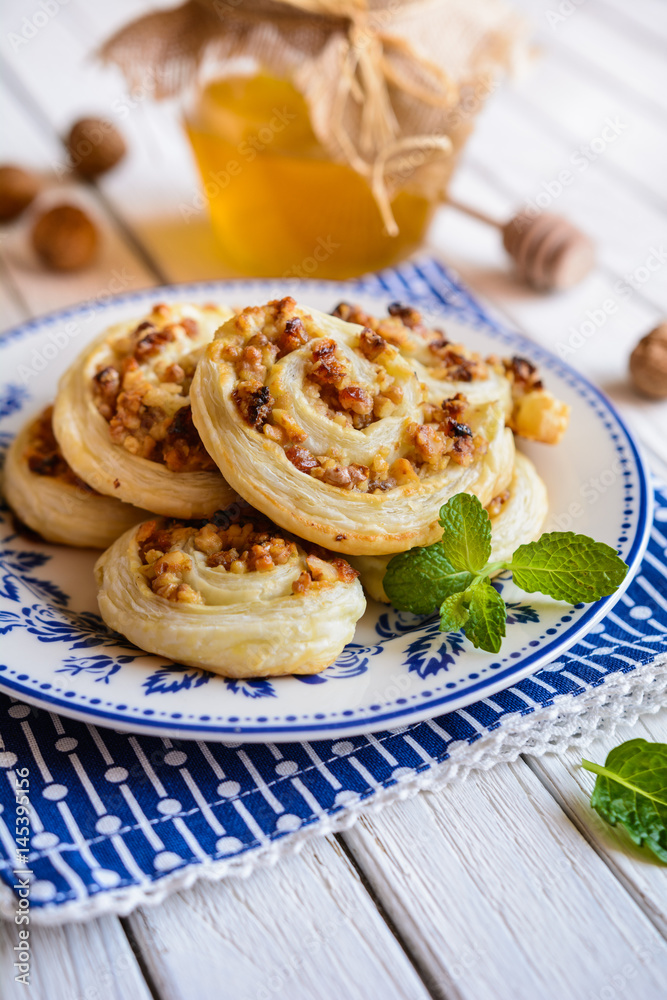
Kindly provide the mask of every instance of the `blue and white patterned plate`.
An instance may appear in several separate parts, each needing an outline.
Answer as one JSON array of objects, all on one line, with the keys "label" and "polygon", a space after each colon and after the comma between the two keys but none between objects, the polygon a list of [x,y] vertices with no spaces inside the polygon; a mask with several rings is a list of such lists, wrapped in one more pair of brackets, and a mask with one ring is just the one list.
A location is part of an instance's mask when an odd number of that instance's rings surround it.
[{"label": "blue and white patterned plate", "polygon": [[[572,607],[517,590],[508,578],[497,581],[509,608],[507,636],[498,656],[476,651],[461,634],[441,635],[436,618],[420,618],[371,602],[354,638],[336,662],[318,676],[235,682],[145,654],[108,631],[98,615],[92,573],[95,553],[30,542],[16,534],[6,508],[0,526],[0,689],[23,700],[69,716],[119,729],[173,737],[215,740],[278,741],[339,736],[401,726],[479,701],[538,669],[582,637],[619,600],[620,592],[593,605]],[[52,399],[58,377],[89,339],[105,327],[124,318],[139,316],[156,301],[185,300],[253,304],[290,292],[301,303],[328,311],[342,299],[359,301],[373,311],[398,298],[417,304],[447,328],[449,335],[483,352],[526,355],[543,369],[549,389],[572,406],[571,427],[559,448],[525,445],[550,490],[549,528],[582,532],[616,547],[631,569],[626,586],[645,549],[651,520],[651,499],[645,469],[630,434],[607,400],[587,381],[548,352],[493,322],[462,286],[431,260],[347,284],[320,282],[221,282],[147,290],[59,312],[14,329],[0,343],[0,443],[5,448],[22,423]]]}]

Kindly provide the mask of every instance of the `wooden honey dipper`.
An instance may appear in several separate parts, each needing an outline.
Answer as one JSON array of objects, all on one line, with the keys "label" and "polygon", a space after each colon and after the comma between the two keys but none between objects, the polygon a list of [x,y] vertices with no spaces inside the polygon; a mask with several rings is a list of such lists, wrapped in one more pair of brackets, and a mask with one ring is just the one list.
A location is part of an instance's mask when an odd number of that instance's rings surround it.
[{"label": "wooden honey dipper", "polygon": [[476,209],[449,198],[447,205],[498,229],[502,234],[504,248],[514,260],[517,274],[533,288],[540,291],[555,291],[572,287],[586,276],[592,268],[595,258],[595,249],[591,239],[563,217],[552,213],[534,214],[524,211],[504,223]]}]

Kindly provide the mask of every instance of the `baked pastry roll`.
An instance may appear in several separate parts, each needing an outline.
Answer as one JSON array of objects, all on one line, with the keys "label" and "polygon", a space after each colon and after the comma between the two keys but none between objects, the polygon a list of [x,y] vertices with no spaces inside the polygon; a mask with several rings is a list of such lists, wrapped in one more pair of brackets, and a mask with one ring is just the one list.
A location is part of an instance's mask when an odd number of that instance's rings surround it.
[{"label": "baked pastry roll", "polygon": [[121,501],[98,493],[74,474],[62,455],[52,431],[52,407],[49,406],[39,415],[24,426],[11,444],[6,457],[3,479],[3,486],[6,499],[21,521],[48,541],[79,547],[106,548],[122,533],[146,517],[148,513]]},{"label": "baked pastry roll", "polygon": [[396,303],[389,306],[387,317],[378,318],[367,313],[359,306],[341,302],[332,313],[343,319],[371,328],[399,349],[410,362],[420,380],[427,388],[429,401],[437,403],[445,396],[452,396],[459,392],[464,393],[471,403],[487,403],[502,398],[506,405],[506,423],[517,434],[527,439],[553,444],[560,441],[568,426],[570,408],[545,389],[535,366],[527,359],[515,356],[507,359],[491,356],[485,360],[477,353],[460,344],[450,343],[444,330],[431,328],[425,324],[420,313],[412,307]]},{"label": "baked pastry roll", "polygon": [[366,604],[357,573],[342,557],[303,544],[256,516],[230,524],[223,516],[220,527],[213,521],[190,523],[162,519],[149,521],[124,533],[100,558],[95,566],[100,611],[106,623],[145,650],[231,678],[318,673],[335,659],[352,636]]},{"label": "baked pastry roll", "polygon": [[424,400],[424,389],[401,352],[372,330],[297,305],[291,297],[244,310],[221,327],[198,366],[191,392],[193,418],[205,446],[230,484],[253,505],[285,529],[330,549],[351,554],[394,553],[438,538],[438,510],[455,492],[474,492],[486,505],[511,479],[514,454],[512,433],[504,428],[504,402],[471,405],[462,393],[437,405]]},{"label": "baked pastry roll", "polygon": [[[547,490],[533,463],[523,454],[516,452],[513,474],[508,488],[492,499],[487,508],[490,517],[492,532],[492,545],[490,561],[501,561],[509,559],[519,545],[535,540],[539,537],[546,517],[548,507]],[[362,584],[368,595],[376,600],[389,603],[383,587],[383,579],[391,556],[361,556],[350,558],[350,562],[359,571]]]},{"label": "baked pastry roll", "polygon": [[163,305],[157,305],[145,318],[117,324],[86,348],[61,379],[54,410],[54,432],[67,461],[76,474],[102,493],[163,515],[185,517],[204,516],[233,502],[234,494],[207,453],[192,422],[189,398],[190,386],[199,357],[219,325],[232,314],[226,307],[185,304]]}]

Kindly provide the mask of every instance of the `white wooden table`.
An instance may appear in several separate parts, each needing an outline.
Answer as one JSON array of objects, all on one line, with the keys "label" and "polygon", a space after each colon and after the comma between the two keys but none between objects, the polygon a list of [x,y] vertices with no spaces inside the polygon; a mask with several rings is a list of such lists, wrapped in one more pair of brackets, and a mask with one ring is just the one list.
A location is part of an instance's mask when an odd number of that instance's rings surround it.
[{"label": "white wooden table", "polygon": [[[467,1000],[658,1000],[667,996],[667,872],[602,823],[587,804],[594,777],[578,768],[579,753],[558,758],[522,759],[367,817],[345,834],[312,842],[300,854],[246,879],[199,885],[155,908],[60,928],[34,928],[31,996],[37,1000],[225,1000],[384,998]],[[624,413],[663,472],[667,469],[667,405],[641,402],[626,383],[627,354],[637,338],[667,314],[667,5],[661,0],[521,1],[536,23],[542,56],[530,74],[494,97],[471,142],[453,193],[503,217],[544,191],[552,198],[551,209],[568,214],[599,241],[599,266],[581,287],[559,297],[543,298],[520,287],[509,273],[494,231],[445,210],[434,227],[432,246],[507,317],[544,345],[577,345],[568,359],[603,387]],[[98,69],[88,55],[101,39],[144,6],[137,0],[51,0],[43,5],[6,2],[0,48],[4,74],[2,159],[50,169],[65,162],[59,138],[83,112],[115,117],[131,143],[129,158],[96,188],[77,186],[76,197],[88,207],[104,231],[104,250],[96,267],[72,278],[48,275],[35,266],[23,224],[1,233],[0,305],[4,327],[58,306],[160,282],[225,276],[205,214],[184,226],[177,207],[197,194],[195,170],[172,108],[155,106],[140,94],[128,98],[117,75]],[[592,746],[587,756],[602,761],[611,745],[633,736],[667,741],[667,710]],[[27,995],[12,979],[13,928],[0,924],[0,996],[7,999]],[[589,336],[581,326],[609,298],[619,307]],[[596,153],[607,118],[617,123],[617,139]],[[575,176],[560,195],[554,182],[564,168]],[[663,256],[659,269],[649,272],[644,262],[656,251]]]}]

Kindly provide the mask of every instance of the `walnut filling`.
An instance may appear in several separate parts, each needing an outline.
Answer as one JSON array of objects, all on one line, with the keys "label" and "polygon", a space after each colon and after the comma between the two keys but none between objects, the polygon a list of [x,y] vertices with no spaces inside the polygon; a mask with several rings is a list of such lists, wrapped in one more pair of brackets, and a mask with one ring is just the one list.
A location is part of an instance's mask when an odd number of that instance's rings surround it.
[{"label": "walnut filling", "polygon": [[[524,357],[514,356],[510,359],[503,359],[501,363],[505,373],[512,386],[512,395],[515,400],[533,391],[544,389],[537,367]],[[497,363],[497,358],[488,359]]]},{"label": "walnut filling", "polygon": [[486,509],[490,517],[492,518],[497,516],[510,498],[511,494],[508,488],[501,493],[494,497],[487,506]]},{"label": "walnut filling", "polygon": [[415,354],[427,347],[428,354],[419,358],[428,368],[430,377],[444,380],[470,382],[488,378],[488,369],[478,354],[468,350],[461,345],[451,344],[443,331],[426,326],[419,311],[410,306],[395,302],[388,307],[389,316],[383,318],[373,317],[358,306],[342,302],[336,308],[332,314],[347,321],[367,327],[386,341],[402,350],[406,354]]},{"label": "walnut filling", "polygon": [[511,385],[513,404],[513,410],[507,424],[516,433],[528,439],[555,444],[563,437],[569,421],[569,407],[544,389],[539,373],[531,362],[521,356],[507,359],[491,356],[484,361],[479,355],[458,344],[451,344],[442,330],[427,327],[418,311],[410,306],[394,303],[388,307],[389,316],[381,318],[371,316],[359,306],[341,302],[332,314],[350,322],[362,325],[390,344],[396,346],[404,356],[417,360],[426,367],[430,378],[449,381],[470,382],[487,379],[491,370],[507,378]]},{"label": "walnut filling", "polygon": [[53,407],[49,406],[35,419],[28,429],[28,442],[23,453],[23,458],[26,462],[31,472],[37,475],[56,479],[64,484],[70,485],[91,495],[100,495],[77,476],[76,476],[62,455],[52,430],[52,419]]},{"label": "walnut filling", "polygon": [[440,407],[425,403],[424,410],[425,423],[412,423],[407,428],[409,449],[406,455],[389,462],[386,453],[379,451],[370,467],[358,464],[344,465],[331,456],[317,456],[303,446],[295,445],[285,448],[285,455],[297,469],[328,484],[349,490],[356,489],[366,492],[386,491],[411,482],[418,483],[423,475],[444,469],[452,461],[459,465],[467,466],[487,452],[488,442],[480,435],[475,435],[469,425],[462,421],[468,404],[464,394],[457,394],[453,399],[443,401]]},{"label": "walnut filling", "polygon": [[545,389],[538,370],[528,359],[517,356],[505,360],[495,356],[486,359],[499,374],[504,374],[511,384],[512,400],[512,412],[507,422],[509,427],[517,434],[528,439],[551,444],[558,443],[568,427],[570,410],[568,405],[558,400]]},{"label": "walnut filling", "polygon": [[[212,471],[217,467],[206,451],[193,424],[188,397],[201,349],[192,349],[191,340],[200,332],[197,321],[188,317],[168,321],[173,314],[169,306],[155,306],[150,318],[140,323],[132,333],[112,345],[114,356],[112,363],[100,366],[93,378],[93,400],[98,410],[108,423],[111,440],[132,454],[165,465],[172,472]],[[178,362],[164,358],[165,348],[174,343],[183,350]]]},{"label": "walnut filling", "polygon": [[[375,384],[377,389],[372,390],[354,381],[347,359],[332,339],[319,340],[313,349],[307,372],[306,394],[314,407],[339,424],[361,430],[378,420],[390,415],[403,398],[403,390],[380,364],[374,364]],[[388,348],[386,341],[376,335],[369,329],[363,329],[355,350],[372,363]]]},{"label": "walnut filling", "polygon": [[298,469],[327,483],[345,489],[364,488],[374,471],[361,464],[347,464],[331,455],[316,456],[302,445],[308,435],[290,413],[272,395],[266,383],[272,364],[294,351],[315,340],[307,365],[305,392],[314,408],[337,423],[359,430],[390,414],[402,400],[403,392],[383,366],[374,362],[390,345],[370,329],[362,331],[356,348],[361,356],[373,363],[376,379],[377,391],[355,382],[350,372],[348,360],[332,339],[324,338],[311,316],[298,312],[295,301],[290,297],[261,306],[242,310],[227,326],[235,331],[213,347],[214,356],[232,365],[237,380],[231,395],[238,412],[247,424],[284,448],[286,456]]},{"label": "walnut filling", "polygon": [[407,429],[413,443],[416,466],[428,466],[431,470],[442,470],[451,460],[459,465],[466,467],[486,452],[488,446],[485,438],[474,434],[470,426],[462,420],[469,405],[466,397],[459,392],[452,399],[444,400],[440,406],[427,403],[424,408],[425,423],[412,425]]},{"label": "walnut filling", "polygon": [[194,547],[206,557],[206,566],[238,575],[254,572],[265,573],[287,563],[298,554],[298,545],[306,549],[306,568],[293,584],[293,594],[303,593],[311,587],[320,587],[336,582],[352,582],[358,575],[345,560],[321,548],[296,541],[283,534],[270,523],[259,520],[219,527],[214,521],[184,522],[172,520],[163,523],[153,520],[139,526],[136,537],[144,575],[153,593],[172,601],[193,604],[206,604],[202,595],[185,582],[185,578],[192,569],[192,559],[180,548],[191,539]]}]

